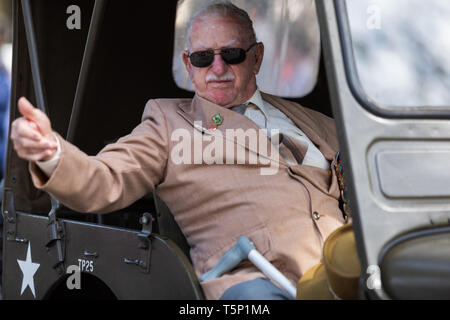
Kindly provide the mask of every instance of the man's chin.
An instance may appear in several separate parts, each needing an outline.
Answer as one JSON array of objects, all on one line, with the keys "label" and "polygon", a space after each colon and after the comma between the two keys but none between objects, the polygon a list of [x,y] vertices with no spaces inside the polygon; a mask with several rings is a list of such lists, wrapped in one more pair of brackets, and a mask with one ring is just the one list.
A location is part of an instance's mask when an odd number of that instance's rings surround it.
[{"label": "man's chin", "polygon": [[221,90],[215,90],[209,94],[207,99],[216,104],[222,106],[226,106],[232,104],[235,98],[236,97],[229,92]]}]

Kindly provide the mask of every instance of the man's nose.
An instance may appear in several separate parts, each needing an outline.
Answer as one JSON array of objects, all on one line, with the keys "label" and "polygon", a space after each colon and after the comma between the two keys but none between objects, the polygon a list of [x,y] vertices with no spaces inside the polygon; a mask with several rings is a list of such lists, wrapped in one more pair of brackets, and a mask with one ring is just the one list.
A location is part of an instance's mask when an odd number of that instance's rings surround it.
[{"label": "man's nose", "polygon": [[213,72],[217,75],[219,76],[224,74],[225,73],[226,73],[228,66],[222,58],[220,54],[218,54],[214,56],[214,60],[211,67]]}]

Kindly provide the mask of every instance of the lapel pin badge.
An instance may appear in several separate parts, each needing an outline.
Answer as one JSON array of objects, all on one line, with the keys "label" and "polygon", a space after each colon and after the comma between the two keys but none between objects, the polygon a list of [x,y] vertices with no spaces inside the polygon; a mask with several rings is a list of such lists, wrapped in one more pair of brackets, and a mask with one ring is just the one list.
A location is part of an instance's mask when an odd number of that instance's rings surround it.
[{"label": "lapel pin badge", "polygon": [[217,114],[212,117],[212,119],[213,123],[216,128],[222,124],[223,122],[223,116],[221,114]]}]

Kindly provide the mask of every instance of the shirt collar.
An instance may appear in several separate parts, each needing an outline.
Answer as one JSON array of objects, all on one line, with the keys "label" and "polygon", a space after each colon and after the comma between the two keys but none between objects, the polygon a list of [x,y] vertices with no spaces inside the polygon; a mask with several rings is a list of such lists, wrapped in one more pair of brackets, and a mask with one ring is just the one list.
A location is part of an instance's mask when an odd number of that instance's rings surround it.
[{"label": "shirt collar", "polygon": [[264,100],[262,98],[261,93],[258,88],[253,95],[246,103],[248,105],[249,103],[253,103],[255,106],[259,108],[266,118],[267,118],[266,108]]}]

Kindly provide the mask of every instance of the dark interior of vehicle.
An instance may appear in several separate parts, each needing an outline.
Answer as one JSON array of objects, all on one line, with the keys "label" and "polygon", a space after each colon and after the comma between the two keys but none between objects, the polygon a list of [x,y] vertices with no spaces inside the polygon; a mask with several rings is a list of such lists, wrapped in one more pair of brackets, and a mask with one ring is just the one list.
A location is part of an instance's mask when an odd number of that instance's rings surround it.
[{"label": "dark interior of vehicle", "polygon": [[[89,0],[47,0],[32,8],[37,40],[39,59],[48,110],[54,129],[64,137],[67,133],[75,98],[80,102],[79,119],[76,125],[72,142],[88,154],[95,155],[107,144],[130,132],[140,121],[145,103],[151,98],[173,98],[192,97],[193,93],[176,87],[172,74],[172,63],[175,17],[177,1],[160,1],[157,6],[152,1],[129,2],[109,1],[106,6],[97,36],[92,46],[92,60],[89,66],[83,65],[86,83],[78,83],[94,2]],[[6,186],[14,190],[17,210],[46,215],[51,208],[48,196],[32,188],[26,168],[27,164],[11,153]],[[144,212],[166,212],[167,208],[158,199],[155,204],[153,194],[120,211],[100,217],[93,215],[80,215],[63,206],[57,216],[90,222],[98,222],[123,227],[139,229],[139,216]],[[12,98],[16,99],[23,95],[35,102],[33,84],[23,21],[18,20],[16,26],[20,42],[16,52],[14,65],[17,69],[14,73]],[[322,57],[318,81],[313,91],[307,96],[291,100],[331,116],[331,107],[324,65]],[[82,14],[82,30],[70,30],[66,28],[66,8],[73,4],[80,6]],[[172,233],[176,225],[171,218],[159,216],[161,233]],[[16,101],[12,103],[12,119],[19,116],[16,110]],[[187,248],[180,237],[179,246]]]}]

